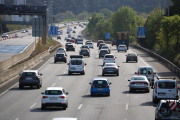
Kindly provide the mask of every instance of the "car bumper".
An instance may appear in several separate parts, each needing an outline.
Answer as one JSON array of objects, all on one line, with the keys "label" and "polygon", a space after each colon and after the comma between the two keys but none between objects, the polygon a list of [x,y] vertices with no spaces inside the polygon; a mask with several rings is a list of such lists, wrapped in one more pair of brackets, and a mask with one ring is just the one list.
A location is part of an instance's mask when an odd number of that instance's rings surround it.
[{"label": "car bumper", "polygon": [[124,49],[118,49],[118,51],[127,51]]},{"label": "car bumper", "polygon": [[129,58],[131,59],[127,59],[127,61],[137,61],[137,58]]},{"label": "car bumper", "polygon": [[146,90],[150,88],[147,86],[130,86],[131,89],[142,90]]},{"label": "car bumper", "polygon": [[105,74],[117,74],[118,72],[118,70],[111,70],[113,71],[110,70],[106,71],[108,70],[102,72]]},{"label": "car bumper", "polygon": [[66,103],[42,103],[43,105],[48,106],[57,106],[64,107],[68,104]]},{"label": "car bumper", "polygon": [[89,54],[79,54],[85,56],[89,56]]},{"label": "car bumper", "polygon": [[101,89],[105,89],[103,90],[92,90],[92,88],[90,92],[92,93],[90,94],[109,94],[110,93],[110,89],[107,89],[109,90],[102,88],[98,88]]},{"label": "car bumper", "polygon": [[19,85],[24,86],[35,86],[39,85],[39,82],[35,83],[23,83],[21,81]]},{"label": "car bumper", "polygon": [[55,59],[54,61],[60,62],[61,61],[66,61],[66,59]]},{"label": "car bumper", "polygon": [[66,49],[66,51],[74,51],[76,49]]}]

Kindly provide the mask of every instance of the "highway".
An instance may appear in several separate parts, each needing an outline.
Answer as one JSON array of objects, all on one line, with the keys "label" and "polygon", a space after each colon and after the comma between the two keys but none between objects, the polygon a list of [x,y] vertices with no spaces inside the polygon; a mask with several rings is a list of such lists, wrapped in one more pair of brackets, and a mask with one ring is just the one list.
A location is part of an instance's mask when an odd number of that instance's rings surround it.
[{"label": "highway", "polygon": [[[16,34],[18,34],[19,37],[17,38],[13,38],[4,40],[0,41],[0,62],[9,58],[23,51],[31,44],[35,41],[35,37],[32,37],[32,35],[28,35],[28,34],[32,34],[32,29],[29,29],[29,32],[23,33],[21,33],[21,31],[16,33],[10,34],[9,33],[9,37],[11,37],[15,35]],[[65,25],[63,24],[59,24],[59,27],[63,27]],[[39,39],[39,37],[36,37],[36,39]],[[71,25],[70,23],[69,25]],[[57,25],[58,27],[58,24]],[[1,40],[1,37],[0,39]]]},{"label": "highway", "polygon": [[[26,88],[19,90],[17,82],[14,86],[9,89],[0,89],[0,120],[51,120],[55,118],[67,117],[78,118],[78,120],[154,120],[155,116],[155,105],[152,101],[152,88],[149,93],[142,91],[138,91],[131,93],[129,91],[129,84],[128,80],[134,75],[134,72],[137,72],[139,66],[152,66],[157,73],[157,76],[163,77],[164,76],[177,76],[160,63],[148,55],[138,50],[131,47],[127,52],[117,52],[115,46],[111,46],[112,54],[116,55],[116,63],[120,66],[119,71],[119,76],[102,76],[102,69],[103,59],[98,57],[98,48],[96,47],[96,43],[94,43],[94,49],[90,50],[91,57],[84,57],[84,60],[87,65],[86,66],[85,75],[77,75],[79,74],[68,75],[68,65],[63,62],[54,63],[53,54],[49,55],[46,59],[43,64],[37,66],[33,69],[38,69],[43,75],[43,81],[42,88],[38,89],[34,88],[35,89]],[[46,88],[51,86],[62,87],[68,92],[68,107],[65,111],[59,108],[48,108],[45,110],[41,110],[41,92],[44,92]],[[92,82],[93,78],[100,78],[102,77],[107,78],[112,83],[110,96],[90,96],[90,87],[89,82]],[[132,62],[126,63],[126,57],[125,55],[130,52],[134,52],[139,55],[139,59],[138,63]],[[70,55],[79,55],[79,49],[81,45],[76,45],[75,52],[67,52],[68,56],[68,62]],[[57,40],[64,45],[65,43],[64,38],[68,35],[64,33],[61,40]],[[80,32],[83,28],[77,27],[76,31]],[[180,88],[180,82],[178,79],[178,85]],[[15,81],[19,81],[16,78]]]}]

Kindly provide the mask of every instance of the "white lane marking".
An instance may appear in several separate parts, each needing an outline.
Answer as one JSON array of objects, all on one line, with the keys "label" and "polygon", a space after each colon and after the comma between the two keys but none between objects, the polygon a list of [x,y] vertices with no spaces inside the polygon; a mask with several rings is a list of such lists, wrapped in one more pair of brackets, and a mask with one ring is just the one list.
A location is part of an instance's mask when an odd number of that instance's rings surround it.
[{"label": "white lane marking", "polygon": [[125,75],[125,72],[124,73]]},{"label": "white lane marking", "polygon": [[127,98],[129,95],[129,93],[127,93]]},{"label": "white lane marking", "polygon": [[66,72],[67,71],[64,71],[64,75]]},{"label": "white lane marking", "polygon": [[17,120],[19,120],[19,118],[14,119]]},{"label": "white lane marking", "polygon": [[59,77],[60,80],[62,77]]},{"label": "white lane marking", "polygon": [[126,110],[128,110],[128,102],[126,105]]},{"label": "white lane marking", "polygon": [[52,87],[56,85],[56,84],[55,82],[52,86]]},{"label": "white lane marking", "polygon": [[80,104],[78,108],[78,109],[82,109],[81,108],[83,104]]},{"label": "white lane marking", "polygon": [[30,108],[30,109],[34,107],[37,103],[34,103]]}]

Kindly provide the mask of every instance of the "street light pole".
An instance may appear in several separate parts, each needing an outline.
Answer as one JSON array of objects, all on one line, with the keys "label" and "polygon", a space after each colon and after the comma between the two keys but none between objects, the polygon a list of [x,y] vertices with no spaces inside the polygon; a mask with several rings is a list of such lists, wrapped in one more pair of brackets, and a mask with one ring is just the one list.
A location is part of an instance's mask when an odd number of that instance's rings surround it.
[{"label": "street light pole", "polygon": [[85,0],[84,1],[84,21],[85,19]]},{"label": "street light pole", "polygon": [[168,18],[169,16],[169,0],[168,1]]}]

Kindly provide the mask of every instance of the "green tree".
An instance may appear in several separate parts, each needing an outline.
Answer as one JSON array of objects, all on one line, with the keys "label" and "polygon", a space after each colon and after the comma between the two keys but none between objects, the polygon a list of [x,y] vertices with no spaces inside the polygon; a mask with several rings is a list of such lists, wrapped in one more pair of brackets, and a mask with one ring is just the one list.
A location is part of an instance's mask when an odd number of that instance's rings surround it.
[{"label": "green tree", "polygon": [[100,13],[104,13],[102,14],[107,18],[111,17],[110,16],[113,12],[106,8],[105,9],[101,9],[100,12]]}]

